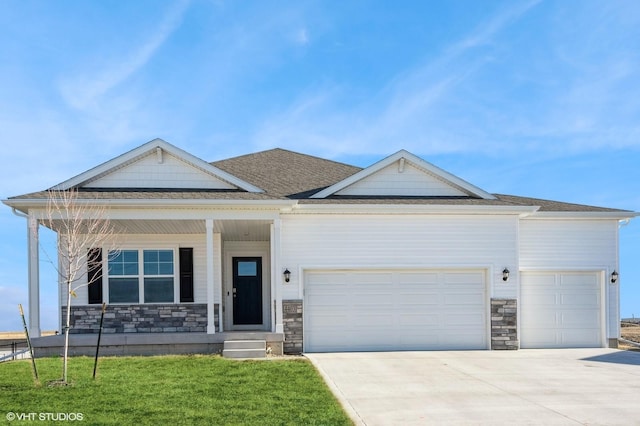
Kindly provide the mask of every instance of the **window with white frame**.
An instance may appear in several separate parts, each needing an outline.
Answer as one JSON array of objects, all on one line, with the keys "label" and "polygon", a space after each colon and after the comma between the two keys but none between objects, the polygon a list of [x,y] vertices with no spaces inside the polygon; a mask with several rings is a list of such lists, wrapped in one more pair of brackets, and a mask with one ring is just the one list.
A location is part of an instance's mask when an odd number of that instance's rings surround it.
[{"label": "window with white frame", "polygon": [[143,249],[139,250],[123,250],[109,254],[108,263],[109,303],[173,303],[175,299],[175,282],[174,251],[170,249]]}]

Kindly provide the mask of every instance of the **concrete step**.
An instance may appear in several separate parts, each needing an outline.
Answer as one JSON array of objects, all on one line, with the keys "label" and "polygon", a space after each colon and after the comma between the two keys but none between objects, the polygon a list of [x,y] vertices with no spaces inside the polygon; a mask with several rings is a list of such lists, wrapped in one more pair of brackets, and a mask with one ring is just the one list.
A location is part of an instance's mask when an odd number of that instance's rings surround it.
[{"label": "concrete step", "polygon": [[224,340],[224,349],[259,349],[266,350],[266,340]]},{"label": "concrete step", "polygon": [[250,349],[227,349],[223,351],[223,358],[240,359],[255,359],[266,358],[266,350]]},{"label": "concrete step", "polygon": [[264,358],[266,357],[266,340],[226,340],[224,344],[222,355],[226,358],[241,359]]}]

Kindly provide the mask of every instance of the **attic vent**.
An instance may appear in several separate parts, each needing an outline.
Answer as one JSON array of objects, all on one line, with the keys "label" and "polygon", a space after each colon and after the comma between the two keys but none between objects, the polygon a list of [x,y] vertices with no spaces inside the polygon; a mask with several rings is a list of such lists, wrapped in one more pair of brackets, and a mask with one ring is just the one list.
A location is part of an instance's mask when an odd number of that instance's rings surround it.
[{"label": "attic vent", "polygon": [[398,171],[399,173],[403,173],[404,171],[405,163],[405,159],[403,156],[399,161]]},{"label": "attic vent", "polygon": [[158,164],[162,164],[163,162],[163,152],[162,148],[158,147],[156,148],[157,160]]}]

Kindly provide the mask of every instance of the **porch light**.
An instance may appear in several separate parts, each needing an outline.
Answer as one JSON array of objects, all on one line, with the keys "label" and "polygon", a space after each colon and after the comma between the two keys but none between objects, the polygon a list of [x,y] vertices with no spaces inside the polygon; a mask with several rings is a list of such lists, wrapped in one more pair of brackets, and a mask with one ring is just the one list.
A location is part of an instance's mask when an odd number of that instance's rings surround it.
[{"label": "porch light", "polygon": [[611,283],[615,284],[617,282],[619,275],[619,273],[618,272],[614,270],[611,274]]},{"label": "porch light", "polygon": [[507,267],[506,269],[506,266],[502,272],[502,278],[504,282],[508,281],[510,272]]},{"label": "porch light", "polygon": [[284,278],[286,283],[290,282],[290,280],[291,272],[286,268],[284,272],[283,271]]}]

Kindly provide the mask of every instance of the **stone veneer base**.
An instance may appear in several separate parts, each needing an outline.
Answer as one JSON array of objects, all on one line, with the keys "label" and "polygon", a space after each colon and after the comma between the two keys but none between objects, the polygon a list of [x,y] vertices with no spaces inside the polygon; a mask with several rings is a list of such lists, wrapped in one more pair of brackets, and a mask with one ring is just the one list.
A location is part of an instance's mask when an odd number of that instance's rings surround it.
[{"label": "stone veneer base", "polygon": [[[104,314],[103,333],[161,333],[184,332],[207,332],[207,304],[190,303],[188,304],[147,304],[125,305],[108,305]],[[70,334],[85,334],[98,333],[100,325],[100,320],[102,305],[71,306],[71,325]],[[215,304],[215,317],[216,331],[219,331],[219,306]],[[66,307],[62,307],[62,324],[66,323]]]},{"label": "stone veneer base", "polygon": [[283,300],[283,326],[285,338],[283,346],[283,350],[285,354],[297,354],[302,353],[303,349],[303,304],[302,300]]},{"label": "stone veneer base", "polygon": [[497,299],[491,299],[491,350],[515,350],[519,349],[519,342],[517,332],[517,299]]}]

